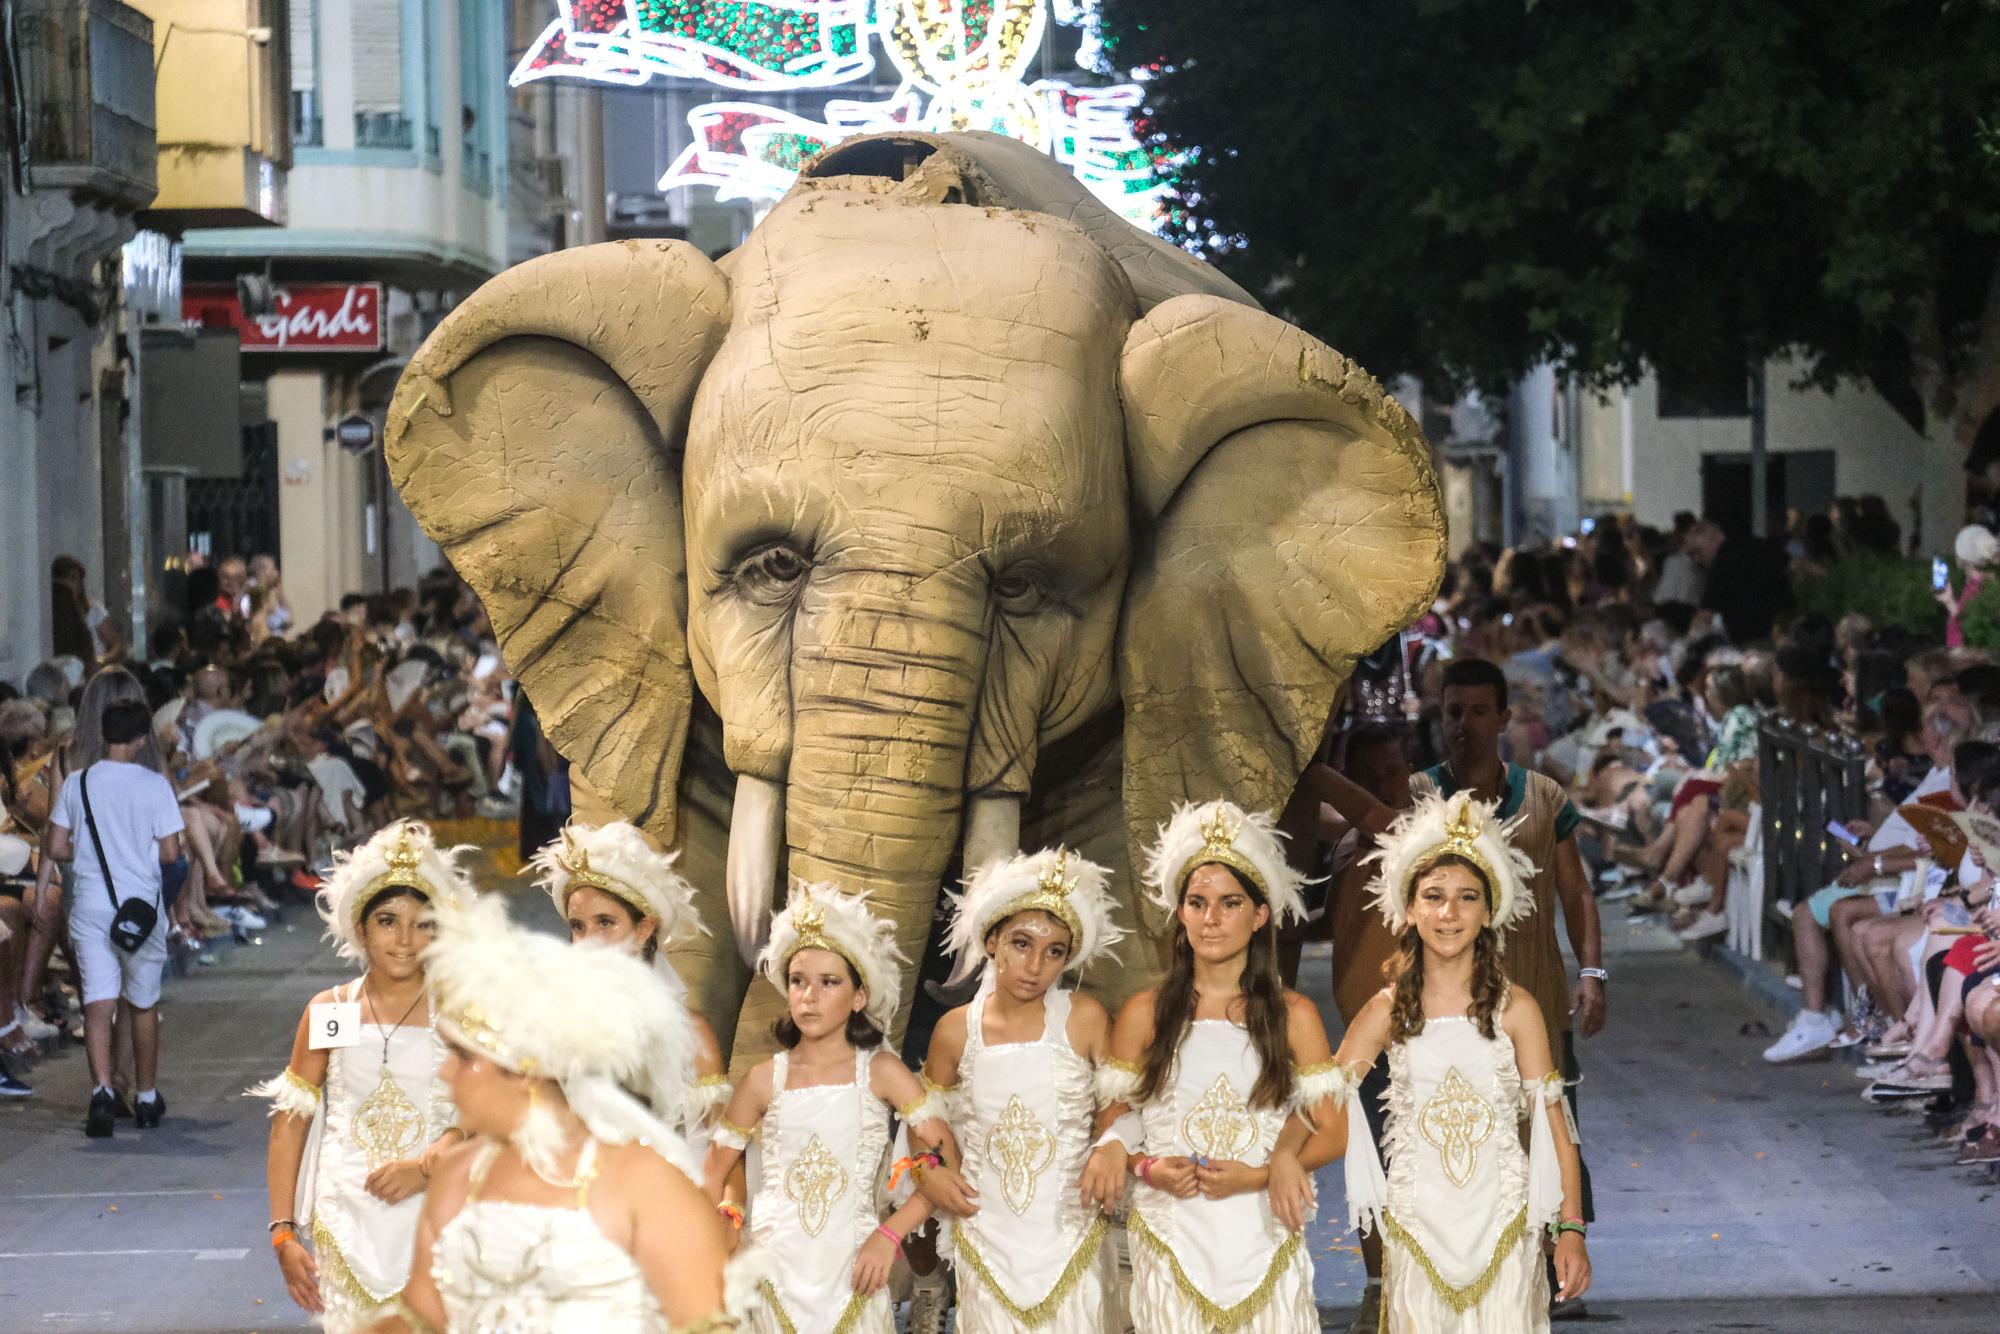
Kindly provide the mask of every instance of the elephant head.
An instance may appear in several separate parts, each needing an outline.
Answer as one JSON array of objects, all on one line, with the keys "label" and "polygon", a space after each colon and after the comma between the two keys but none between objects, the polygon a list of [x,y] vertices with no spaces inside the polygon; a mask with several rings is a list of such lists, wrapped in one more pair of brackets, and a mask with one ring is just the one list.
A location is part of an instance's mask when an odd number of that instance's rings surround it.
[{"label": "elephant head", "polygon": [[[589,788],[665,843],[692,843],[691,808],[730,804],[726,852],[713,850],[738,946],[753,947],[788,876],[869,891],[911,959],[922,957],[944,875],[1016,847],[1027,807],[1036,834],[1059,837],[1123,800],[1116,846],[1087,849],[1123,869],[1176,802],[1224,793],[1249,806],[1282,804],[1309,759],[1351,665],[1430,602],[1443,569],[1443,522],[1426,446],[1406,413],[1342,356],[1259,309],[1218,275],[1084,203],[999,140],[950,134],[863,141],[832,153],[719,267],[678,241],[622,242],[562,252],[510,269],[455,309],[412,360],[391,409],[388,459],[411,509],[485,600],[507,660]],[[738,1018],[748,972],[715,947],[685,970],[724,1041]],[[740,1009],[739,1056],[761,1039],[779,1001],[762,985]],[[1121,993],[1157,966],[1142,946],[1104,989]],[[701,792],[688,775],[719,757],[728,773]],[[719,928],[723,899],[708,885],[709,920]]]}]

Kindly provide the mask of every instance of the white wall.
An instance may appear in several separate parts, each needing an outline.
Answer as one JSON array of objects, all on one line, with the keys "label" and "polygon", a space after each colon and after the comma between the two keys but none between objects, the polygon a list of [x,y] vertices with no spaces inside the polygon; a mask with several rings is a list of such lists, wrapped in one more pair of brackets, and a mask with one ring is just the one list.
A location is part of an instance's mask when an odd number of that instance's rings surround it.
[{"label": "white wall", "polygon": [[[1835,491],[1840,496],[1880,494],[1907,535],[1911,524],[1910,497],[1920,492],[1923,503],[1923,546],[1932,551],[1945,551],[1962,520],[1963,489],[1958,460],[1950,449],[1930,443],[1870,389],[1846,384],[1831,393],[1793,386],[1801,371],[1792,361],[1773,361],[1768,372],[1767,448],[1774,453],[1831,449],[1835,455]],[[1665,527],[1677,510],[1701,510],[1701,459],[1704,454],[1749,452],[1749,418],[1659,418],[1657,379],[1650,375],[1631,390],[1633,507],[1640,522]],[[1593,429],[1602,430],[1606,417],[1592,417]]]}]

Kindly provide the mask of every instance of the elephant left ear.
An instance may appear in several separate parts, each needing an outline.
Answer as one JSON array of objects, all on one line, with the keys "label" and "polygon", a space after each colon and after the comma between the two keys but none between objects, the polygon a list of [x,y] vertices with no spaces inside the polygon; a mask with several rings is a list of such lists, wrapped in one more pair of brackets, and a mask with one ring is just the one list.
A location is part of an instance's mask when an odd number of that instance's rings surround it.
[{"label": "elephant left ear", "polygon": [[1164,302],[1131,328],[1120,363],[1129,467],[1138,507],[1152,522],[1139,540],[1122,620],[1119,664],[1125,713],[1124,802],[1135,861],[1177,803],[1225,796],[1251,809],[1281,809],[1320,742],[1338,692],[1356,661],[1414,620],[1435,598],[1444,570],[1447,532],[1429,449],[1413,419],[1369,375],[1332,349],[1264,311],[1212,296],[1191,294]]}]

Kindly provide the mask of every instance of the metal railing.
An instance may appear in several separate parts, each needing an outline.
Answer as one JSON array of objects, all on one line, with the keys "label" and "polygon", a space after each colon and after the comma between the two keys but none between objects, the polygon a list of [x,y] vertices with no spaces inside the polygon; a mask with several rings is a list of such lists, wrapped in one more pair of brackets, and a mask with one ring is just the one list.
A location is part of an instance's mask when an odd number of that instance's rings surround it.
[{"label": "metal railing", "polygon": [[476,149],[471,142],[463,144],[461,162],[461,178],[465,187],[481,194],[490,194],[492,186],[492,160],[489,152]]},{"label": "metal railing", "polygon": [[1827,822],[1864,818],[1868,808],[1865,748],[1851,736],[1793,724],[1771,715],[1759,728],[1759,781],[1762,818],[1765,911],[1781,898],[1796,905],[1833,880],[1848,863],[1834,839],[1826,833]]},{"label": "metal railing", "polygon": [[357,111],[355,115],[355,144],[356,148],[410,150],[414,144],[414,127],[409,118],[399,112]]}]

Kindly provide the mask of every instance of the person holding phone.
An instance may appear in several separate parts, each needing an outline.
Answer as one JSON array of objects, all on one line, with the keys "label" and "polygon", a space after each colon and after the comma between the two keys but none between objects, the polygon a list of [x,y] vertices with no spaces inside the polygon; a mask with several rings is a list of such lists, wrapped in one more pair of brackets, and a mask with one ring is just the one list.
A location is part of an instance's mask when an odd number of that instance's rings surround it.
[{"label": "person holding phone", "polygon": [[1956,596],[1952,591],[1946,562],[1941,558],[1933,559],[1932,591],[1947,613],[1946,648],[1962,648],[1965,642],[1962,621],[1964,611],[1973,602],[2000,556],[2000,541],[1984,526],[1973,524],[1961,529],[1954,542],[1954,554],[1966,576],[1963,588]]}]

